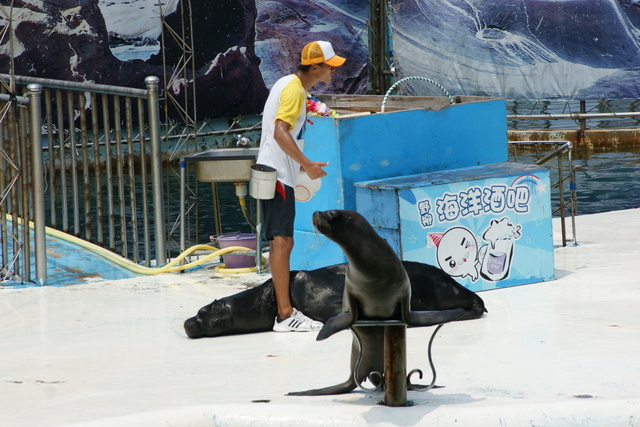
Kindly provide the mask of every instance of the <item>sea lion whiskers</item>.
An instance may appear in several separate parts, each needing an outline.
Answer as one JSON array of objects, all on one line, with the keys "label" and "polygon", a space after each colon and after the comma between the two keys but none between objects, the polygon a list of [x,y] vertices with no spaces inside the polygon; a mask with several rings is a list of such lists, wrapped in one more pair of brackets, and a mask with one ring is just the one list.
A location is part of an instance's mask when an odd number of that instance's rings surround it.
[{"label": "sea lion whiskers", "polygon": [[322,234],[331,239],[332,233],[332,229],[330,221],[332,216],[327,215],[327,217],[320,215],[319,216],[319,212],[315,212],[312,217],[312,222],[315,228]]}]

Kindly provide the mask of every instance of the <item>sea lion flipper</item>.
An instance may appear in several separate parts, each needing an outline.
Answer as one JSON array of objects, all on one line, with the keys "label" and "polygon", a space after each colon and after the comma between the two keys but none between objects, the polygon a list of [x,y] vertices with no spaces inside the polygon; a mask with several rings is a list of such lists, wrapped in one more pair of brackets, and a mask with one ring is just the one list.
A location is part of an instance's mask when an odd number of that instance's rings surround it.
[{"label": "sea lion flipper", "polygon": [[356,388],[356,383],[351,376],[348,380],[343,383],[328,387],[297,392],[291,392],[286,395],[290,396],[310,396],[331,395],[348,393]]},{"label": "sea lion flipper", "polygon": [[355,321],[353,313],[349,312],[342,312],[328,319],[325,323],[323,327],[318,334],[316,340],[319,341],[323,340],[340,331],[349,328]]},{"label": "sea lion flipper", "polygon": [[410,326],[431,326],[457,320],[461,318],[465,314],[465,310],[461,308],[456,308],[456,309],[436,311],[409,311],[406,315],[405,322]]}]

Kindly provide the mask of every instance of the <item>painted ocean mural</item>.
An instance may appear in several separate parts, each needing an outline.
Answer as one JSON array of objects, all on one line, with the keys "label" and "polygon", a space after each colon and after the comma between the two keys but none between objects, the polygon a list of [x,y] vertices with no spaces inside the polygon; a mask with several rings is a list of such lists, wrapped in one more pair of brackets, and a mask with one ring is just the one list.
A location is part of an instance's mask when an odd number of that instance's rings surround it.
[{"label": "painted ocean mural", "polygon": [[[196,86],[199,118],[231,117],[261,113],[270,86],[278,77],[295,71],[303,45],[318,38],[331,41],[339,52],[345,52],[350,61],[338,70],[331,85],[317,85],[315,93],[364,93],[366,89],[367,52],[366,39],[352,24],[359,22],[364,26],[364,18],[354,18],[348,2],[337,8],[324,1],[283,0],[279,1],[249,0],[190,0],[191,21],[183,19],[180,12],[187,5],[176,0],[164,0],[159,7],[157,0],[58,0],[51,2],[36,0],[15,0],[11,2],[2,1],[0,11],[0,73],[10,73],[10,59],[13,55],[13,73],[20,75],[143,88],[145,76],[179,75],[166,89],[179,101]],[[193,70],[189,65],[185,79],[180,72],[184,66],[182,49],[165,31],[165,44],[162,53],[160,7],[173,31],[180,33],[182,25],[186,26],[186,44],[193,42]],[[13,27],[8,31],[9,15]]]},{"label": "painted ocean mural", "polygon": [[[640,0],[389,0],[389,34],[392,45],[390,55],[397,77],[418,76],[437,80],[452,94],[496,96],[509,99],[592,98],[640,98]],[[361,94],[367,92],[369,0],[190,0],[193,21],[186,30],[193,33],[195,71],[167,88],[176,99],[196,85],[198,114],[203,117],[225,117],[259,113],[272,83],[279,77],[295,70],[300,50],[305,43],[319,39],[329,40],[348,61],[337,73],[331,85],[318,84],[314,92]],[[7,16],[0,16],[0,72],[7,73],[12,51],[15,74],[143,88],[144,76],[161,75],[165,68],[170,73],[179,68],[181,52],[175,43],[167,43],[161,53],[161,23],[157,0],[58,0],[54,3],[35,0],[15,0],[11,2],[1,1],[5,11],[12,2],[12,44],[10,48]],[[179,0],[165,0],[161,5],[168,22],[177,28],[181,22]]]},{"label": "painted ocean mural", "polygon": [[640,96],[639,74],[640,66],[640,3],[636,0],[391,0],[391,14],[394,54],[399,77],[417,75],[435,79],[454,94],[497,96],[509,99],[526,98],[532,99],[571,98],[634,98]]}]

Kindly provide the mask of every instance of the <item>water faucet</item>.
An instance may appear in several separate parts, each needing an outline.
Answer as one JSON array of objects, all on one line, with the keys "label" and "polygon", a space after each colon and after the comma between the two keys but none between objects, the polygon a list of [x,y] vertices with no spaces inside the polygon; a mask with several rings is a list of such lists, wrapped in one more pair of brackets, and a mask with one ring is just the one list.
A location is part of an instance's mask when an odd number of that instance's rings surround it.
[{"label": "water faucet", "polygon": [[249,145],[250,141],[250,139],[246,137],[244,137],[240,135],[235,135],[236,140],[237,138],[236,146],[239,147],[246,147]]}]

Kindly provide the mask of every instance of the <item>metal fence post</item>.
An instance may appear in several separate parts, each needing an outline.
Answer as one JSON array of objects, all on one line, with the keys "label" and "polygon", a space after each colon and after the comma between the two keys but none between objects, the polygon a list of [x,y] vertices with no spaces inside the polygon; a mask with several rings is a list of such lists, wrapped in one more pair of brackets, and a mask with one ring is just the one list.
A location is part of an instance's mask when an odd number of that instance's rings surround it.
[{"label": "metal fence post", "polygon": [[158,90],[159,82],[159,78],[155,76],[150,76],[145,79],[148,97],[150,147],[151,167],[155,224],[156,258],[157,266],[166,264],[167,257],[166,246],[166,239],[164,215],[164,205],[160,142],[159,109],[159,94]]},{"label": "metal fence post", "polygon": [[46,240],[44,197],[44,185],[43,162],[41,139],[42,134],[41,125],[41,100],[42,86],[38,84],[31,84],[27,85],[29,102],[32,166],[33,194],[34,234],[36,278],[37,283],[43,286],[46,285],[47,277]]}]

